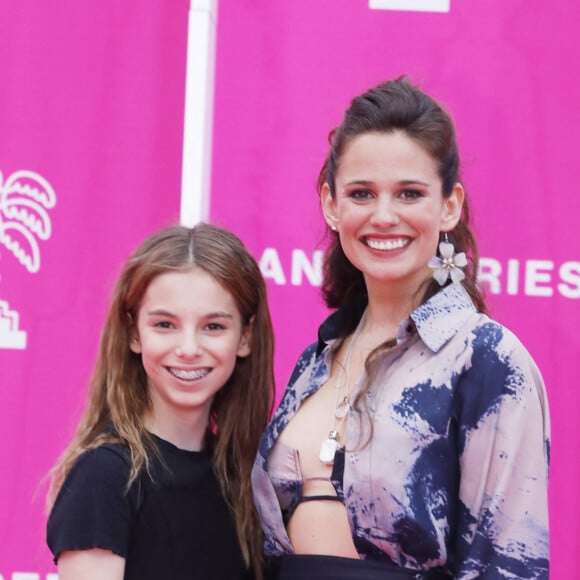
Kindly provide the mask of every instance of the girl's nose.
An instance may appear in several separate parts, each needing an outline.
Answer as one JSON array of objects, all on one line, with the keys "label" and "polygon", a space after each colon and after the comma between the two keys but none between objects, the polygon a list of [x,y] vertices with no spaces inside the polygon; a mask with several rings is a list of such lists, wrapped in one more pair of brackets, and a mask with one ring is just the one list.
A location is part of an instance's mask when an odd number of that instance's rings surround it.
[{"label": "girl's nose", "polygon": [[200,345],[197,337],[196,336],[195,332],[187,332],[182,333],[180,337],[181,340],[176,348],[176,353],[179,357],[184,358],[190,358],[195,356],[199,353],[200,349]]}]

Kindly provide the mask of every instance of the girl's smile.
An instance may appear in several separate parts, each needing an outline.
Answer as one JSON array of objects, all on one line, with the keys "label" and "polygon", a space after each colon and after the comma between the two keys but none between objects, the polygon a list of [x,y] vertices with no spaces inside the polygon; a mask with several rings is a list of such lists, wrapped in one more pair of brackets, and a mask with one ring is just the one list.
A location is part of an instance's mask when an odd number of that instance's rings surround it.
[{"label": "girl's smile", "polygon": [[131,343],[132,351],[140,354],[148,379],[148,387],[152,408],[149,427],[155,432],[164,432],[164,423],[175,415],[188,416],[206,424],[214,395],[227,383],[233,371],[238,357],[249,355],[248,329],[244,327],[241,316],[231,295],[205,270],[197,267],[189,271],[166,272],[153,279],[146,291],[138,311],[136,331]]}]

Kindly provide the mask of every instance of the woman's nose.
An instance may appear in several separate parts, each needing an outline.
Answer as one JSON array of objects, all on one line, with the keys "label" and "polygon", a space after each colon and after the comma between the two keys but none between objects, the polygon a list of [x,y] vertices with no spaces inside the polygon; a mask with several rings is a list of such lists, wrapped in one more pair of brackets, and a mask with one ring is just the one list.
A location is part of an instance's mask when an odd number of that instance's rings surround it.
[{"label": "woman's nose", "polygon": [[379,226],[391,226],[399,223],[400,219],[397,209],[396,202],[390,194],[379,194],[377,197],[373,206],[373,210],[370,221],[372,225]]}]

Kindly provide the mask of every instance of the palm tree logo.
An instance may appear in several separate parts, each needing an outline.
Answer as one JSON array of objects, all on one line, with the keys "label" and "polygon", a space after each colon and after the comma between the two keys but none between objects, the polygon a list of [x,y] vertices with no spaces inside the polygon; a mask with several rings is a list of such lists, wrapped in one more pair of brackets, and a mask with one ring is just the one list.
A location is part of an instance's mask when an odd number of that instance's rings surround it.
[{"label": "palm tree logo", "polygon": [[[48,181],[36,173],[26,170],[22,170],[13,173],[4,181],[0,171],[0,244],[13,254],[20,263],[31,274],[39,272],[41,262],[39,242],[48,240],[52,232],[49,211],[56,205],[56,194]],[[18,312],[10,309],[8,302],[0,298],[0,348],[26,348],[26,333],[18,328]]]}]

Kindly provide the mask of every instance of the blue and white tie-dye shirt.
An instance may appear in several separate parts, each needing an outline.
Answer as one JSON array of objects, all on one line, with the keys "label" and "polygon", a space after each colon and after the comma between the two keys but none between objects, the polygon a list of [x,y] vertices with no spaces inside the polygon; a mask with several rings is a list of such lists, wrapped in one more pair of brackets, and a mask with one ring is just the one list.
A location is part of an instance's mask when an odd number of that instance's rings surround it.
[{"label": "blue and white tie-dye shirt", "polygon": [[[533,359],[513,333],[476,310],[463,286],[454,284],[444,288],[401,323],[396,346],[381,355],[377,373],[365,398],[374,429],[369,445],[361,446],[370,429],[363,413],[351,410],[347,427],[343,487],[345,503],[355,546],[365,545],[399,565],[412,569],[445,568],[456,578],[548,578],[549,555],[547,492],[549,453],[549,413],[544,384]],[[320,328],[320,341],[309,346],[300,357],[280,405],[262,439],[252,476],[255,498],[265,533],[265,553],[271,557],[293,552],[273,484],[268,471],[268,455],[279,434],[295,414],[302,402],[324,384],[329,376],[331,346],[340,331],[341,311],[332,315]]]}]

